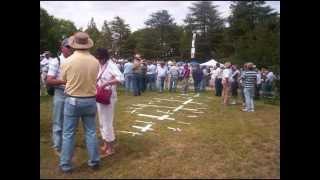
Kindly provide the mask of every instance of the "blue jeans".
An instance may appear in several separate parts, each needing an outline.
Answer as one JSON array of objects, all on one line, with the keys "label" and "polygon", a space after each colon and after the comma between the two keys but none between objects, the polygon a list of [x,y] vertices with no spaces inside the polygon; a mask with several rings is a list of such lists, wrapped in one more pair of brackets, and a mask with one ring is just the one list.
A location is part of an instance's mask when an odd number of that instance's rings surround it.
[{"label": "blue jeans", "polygon": [[156,82],[156,75],[154,74],[150,74],[148,75],[147,76],[147,90],[148,88],[151,92],[152,91],[156,89],[155,80]]},{"label": "blue jeans", "polygon": [[200,88],[200,81],[202,80],[194,80],[194,88],[196,93],[199,92]]},{"label": "blue jeans", "polygon": [[65,97],[64,91],[63,89],[55,88],[55,91],[53,99],[53,112],[52,117],[53,123],[52,132],[53,148],[60,152],[61,151],[62,139],[63,122],[64,116],[64,106],[66,95]]},{"label": "blue jeans", "polygon": [[100,160],[98,148],[98,144],[96,134],[96,113],[97,109],[96,104],[96,98],[78,98],[68,97],[65,99],[64,112],[63,135],[63,139],[60,160],[60,166],[63,171],[68,171],[72,169],[71,160],[74,152],[75,140],[75,134],[79,119],[80,118],[82,119],[85,136],[86,144],[89,156],[88,166],[93,166],[98,165]]},{"label": "blue jeans", "polygon": [[272,83],[270,82],[266,82],[265,85],[265,94],[264,92],[265,97],[272,97]]},{"label": "blue jeans", "polygon": [[164,83],[165,77],[157,77],[158,86],[159,90],[159,92],[163,92],[164,87]]},{"label": "blue jeans", "polygon": [[145,78],[144,75],[140,74],[138,74],[138,80],[139,90],[140,92],[144,92],[145,88],[144,89],[145,84],[144,80],[145,82]]},{"label": "blue jeans", "polygon": [[139,74],[135,73],[135,75],[134,73],[132,79],[133,95],[136,96],[137,96],[141,94],[140,89],[140,79]]},{"label": "blue jeans", "polygon": [[253,101],[254,95],[254,87],[250,88],[244,88],[245,104],[246,105],[245,109],[250,111],[253,110],[254,110],[254,105]]},{"label": "blue jeans", "polygon": [[169,90],[171,93],[172,89],[175,93],[176,91],[176,89],[178,81],[178,77],[171,77],[170,79],[170,83]]},{"label": "blue jeans", "polygon": [[127,92],[132,92],[133,91],[132,82],[133,75],[130,73],[129,74],[125,74],[125,87]]},{"label": "blue jeans", "polygon": [[200,82],[200,91],[205,91],[205,89],[207,85],[206,86],[207,82],[207,78],[206,77],[202,78],[202,80]]},{"label": "blue jeans", "polygon": [[218,79],[217,77],[215,80],[215,91],[216,95],[215,93],[216,96],[221,96],[222,94],[222,79],[220,78]]}]

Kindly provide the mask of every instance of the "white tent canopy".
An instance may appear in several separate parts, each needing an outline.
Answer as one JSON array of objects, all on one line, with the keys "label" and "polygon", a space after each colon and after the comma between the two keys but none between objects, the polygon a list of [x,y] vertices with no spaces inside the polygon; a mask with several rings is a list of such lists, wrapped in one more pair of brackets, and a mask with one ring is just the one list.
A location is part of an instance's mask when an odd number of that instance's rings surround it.
[{"label": "white tent canopy", "polygon": [[204,63],[200,64],[200,66],[213,66],[213,67],[217,64],[215,63],[219,63],[221,67],[224,65],[218,62],[213,59],[210,60]]}]

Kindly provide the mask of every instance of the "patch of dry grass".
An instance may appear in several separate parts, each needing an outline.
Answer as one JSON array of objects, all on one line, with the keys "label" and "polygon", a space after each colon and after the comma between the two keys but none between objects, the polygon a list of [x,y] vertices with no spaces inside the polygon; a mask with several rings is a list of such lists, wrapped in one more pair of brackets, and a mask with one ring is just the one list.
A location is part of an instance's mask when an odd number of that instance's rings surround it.
[{"label": "patch of dry grass", "polygon": [[[134,104],[147,104],[154,97],[169,99],[180,94],[176,94],[149,92],[145,93],[140,97],[134,97],[130,95],[125,95],[124,91],[119,91],[115,118],[115,130],[137,131],[130,125],[144,125],[133,121],[137,120],[152,121],[156,123],[151,127],[155,130],[146,132],[141,136],[132,136],[128,134],[117,133],[116,154],[109,158],[101,161],[101,170],[94,172],[86,166],[87,156],[83,134],[82,125],[78,128],[75,159],[74,157],[75,172],[70,175],[63,175],[58,170],[58,157],[54,155],[51,149],[51,98],[41,96],[40,133],[40,174],[41,178],[265,178],[280,178],[280,107],[266,104],[260,101],[256,102],[256,113],[245,113],[240,111],[241,107],[237,105],[228,107],[221,106],[221,99],[214,96],[212,92],[206,92],[193,100],[207,105],[204,114],[196,114],[198,118],[186,118],[191,113],[184,111],[179,111],[174,114],[175,121],[160,121],[139,117],[126,111]],[[161,115],[155,108],[145,108],[137,111],[145,114],[149,113]],[[181,103],[162,101],[154,104],[177,107]],[[168,126],[181,128],[182,132],[174,132],[168,129]],[[186,108],[196,108],[201,106],[189,103]],[[191,123],[191,125],[179,124],[176,121],[181,121]]]}]

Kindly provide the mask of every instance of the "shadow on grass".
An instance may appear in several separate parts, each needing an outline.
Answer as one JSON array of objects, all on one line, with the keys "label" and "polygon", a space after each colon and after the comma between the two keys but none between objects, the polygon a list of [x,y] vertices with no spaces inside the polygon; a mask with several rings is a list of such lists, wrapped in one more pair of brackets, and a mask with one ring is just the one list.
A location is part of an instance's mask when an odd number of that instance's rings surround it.
[{"label": "shadow on grass", "polygon": [[[126,135],[124,136],[118,135],[118,139],[115,145],[115,154],[112,155],[101,159],[101,168],[115,168],[120,167],[124,164],[123,163],[130,160],[131,161],[137,160],[143,158],[141,157],[146,158],[149,156],[151,156],[151,152],[156,150],[156,147],[160,146],[159,145],[159,143],[149,138],[145,138],[139,137],[131,138],[131,136]],[[88,168],[87,161],[83,161],[80,165],[78,170],[79,172],[88,171]],[[86,148],[82,150],[86,151]]]}]

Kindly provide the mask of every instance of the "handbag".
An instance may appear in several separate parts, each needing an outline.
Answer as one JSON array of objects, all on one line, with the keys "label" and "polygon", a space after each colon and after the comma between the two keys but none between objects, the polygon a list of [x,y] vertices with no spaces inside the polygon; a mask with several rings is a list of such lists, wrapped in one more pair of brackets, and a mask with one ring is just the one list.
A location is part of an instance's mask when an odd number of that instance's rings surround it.
[{"label": "handbag", "polygon": [[[110,100],[112,92],[112,90],[110,89],[105,89],[104,87],[100,86],[97,83],[96,88],[97,92],[96,97],[96,102],[103,104],[108,105],[110,104]],[[102,72],[97,80],[97,82],[99,81],[102,75],[107,67],[106,65],[106,67]]]}]

